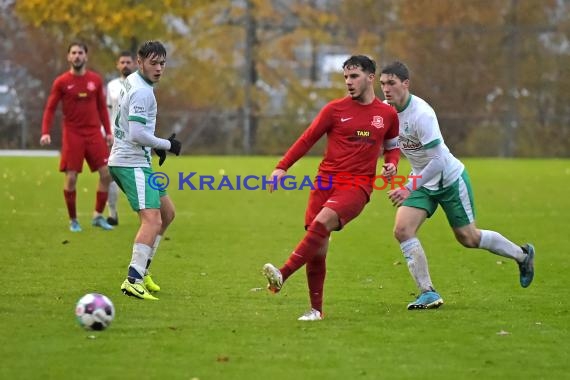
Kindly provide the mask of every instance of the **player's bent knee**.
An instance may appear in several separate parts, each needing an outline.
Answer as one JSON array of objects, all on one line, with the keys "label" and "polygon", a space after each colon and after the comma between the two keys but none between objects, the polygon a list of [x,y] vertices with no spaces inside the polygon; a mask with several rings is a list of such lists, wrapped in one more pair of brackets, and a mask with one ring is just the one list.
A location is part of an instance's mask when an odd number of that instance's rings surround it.
[{"label": "player's bent knee", "polygon": [[77,177],[78,173],[76,172],[66,172],[65,177],[65,185],[70,191],[72,188],[74,191],[77,183]]},{"label": "player's bent knee", "polygon": [[145,213],[141,214],[141,228],[158,233],[161,229],[163,224],[161,216],[157,209],[152,211],[158,211],[155,213]]},{"label": "player's bent knee", "polygon": [[338,214],[332,209],[328,209],[325,211],[321,211],[309,225],[306,230],[308,230],[317,225],[317,224],[323,226],[328,232],[338,229],[340,226],[340,222]]},{"label": "player's bent knee", "polygon": [[469,234],[456,234],[456,237],[457,241],[467,248],[477,248],[479,245],[479,240],[476,236]]},{"label": "player's bent knee", "polygon": [[400,226],[396,225],[394,229],[393,233],[396,240],[400,242],[403,242],[412,238],[415,236],[415,232],[411,229],[405,226]]},{"label": "player's bent knee", "polygon": [[322,236],[327,236],[329,235],[331,230],[324,224],[316,220],[315,220],[307,227],[307,231],[310,231]]},{"label": "player's bent knee", "polygon": [[162,227],[162,222],[160,219],[156,221],[144,221],[141,225],[141,229],[143,229],[148,232],[154,234],[158,234]]}]

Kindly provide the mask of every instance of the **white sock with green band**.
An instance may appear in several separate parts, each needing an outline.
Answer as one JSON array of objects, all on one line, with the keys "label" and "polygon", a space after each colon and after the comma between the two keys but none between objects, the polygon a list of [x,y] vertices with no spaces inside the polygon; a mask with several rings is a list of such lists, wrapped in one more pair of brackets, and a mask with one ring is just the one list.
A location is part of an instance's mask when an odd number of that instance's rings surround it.
[{"label": "white sock with green band", "polygon": [[497,232],[488,230],[481,230],[481,237],[479,245],[479,248],[487,250],[497,255],[513,259],[519,262],[523,262],[526,256],[521,247],[513,243]]},{"label": "white sock with green band", "polygon": [[433,285],[429,273],[427,261],[425,254],[420,242],[417,238],[412,238],[400,243],[400,246],[407,263],[408,268],[418,287],[422,293],[428,291],[433,291]]}]

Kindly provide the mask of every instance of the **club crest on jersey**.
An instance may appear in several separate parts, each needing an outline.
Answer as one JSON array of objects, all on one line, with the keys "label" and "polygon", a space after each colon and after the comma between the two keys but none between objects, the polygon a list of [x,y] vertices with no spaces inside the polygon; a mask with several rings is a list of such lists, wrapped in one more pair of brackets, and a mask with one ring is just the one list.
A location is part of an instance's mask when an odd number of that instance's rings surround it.
[{"label": "club crest on jersey", "polygon": [[90,81],[87,84],[87,89],[90,91],[94,91],[96,90],[96,86],[94,82]]},{"label": "club crest on jersey", "polygon": [[379,129],[384,127],[383,118],[380,116],[373,116],[373,121],[372,119],[371,125]]}]

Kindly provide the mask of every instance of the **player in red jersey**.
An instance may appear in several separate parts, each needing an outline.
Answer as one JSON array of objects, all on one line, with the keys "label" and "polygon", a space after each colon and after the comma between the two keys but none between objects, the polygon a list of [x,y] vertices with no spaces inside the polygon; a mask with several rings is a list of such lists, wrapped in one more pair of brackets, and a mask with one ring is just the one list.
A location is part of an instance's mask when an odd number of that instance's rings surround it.
[{"label": "player in red jersey", "polygon": [[268,281],[268,289],[274,293],[279,292],[287,279],[305,264],[311,305],[311,309],[298,320],[314,321],[323,319],[323,291],[326,272],[326,256],[331,232],[342,229],[347,223],[358,216],[368,202],[373,188],[372,183],[376,172],[378,157],[383,149],[384,161],[381,174],[389,178],[396,174],[400,154],[398,146],[399,123],[396,111],[380,101],[375,95],[373,85],[375,79],[376,63],[366,56],[358,55],[349,58],[343,65],[345,83],[349,96],[329,102],[323,108],[308,128],[290,148],[271,174],[274,185],[270,185],[270,191],[274,190],[291,166],[308,152],[323,135],[328,135],[325,155],[319,166],[317,178],[311,191],[305,215],[306,234],[280,269],[269,263],[264,265],[263,272]]},{"label": "player in red jersey", "polygon": [[[70,220],[70,231],[75,232],[80,232],[81,228],[76,216],[76,191],[77,175],[81,173],[84,159],[88,162],[90,170],[99,172],[99,181],[97,189],[95,209],[92,224],[107,230],[113,229],[102,215],[107,200],[109,184],[111,179],[107,165],[109,153],[107,145],[113,142],[101,77],[94,72],[86,69],[88,47],[82,42],[72,42],[68,48],[67,58],[71,69],[55,79],[45,107],[42,123],[42,135],[40,141],[40,145],[49,145],[51,141],[50,131],[58,104],[61,100],[63,113],[62,140],[62,151],[59,170],[65,172],[64,195]],[[101,124],[104,128],[105,138],[101,132]]]}]

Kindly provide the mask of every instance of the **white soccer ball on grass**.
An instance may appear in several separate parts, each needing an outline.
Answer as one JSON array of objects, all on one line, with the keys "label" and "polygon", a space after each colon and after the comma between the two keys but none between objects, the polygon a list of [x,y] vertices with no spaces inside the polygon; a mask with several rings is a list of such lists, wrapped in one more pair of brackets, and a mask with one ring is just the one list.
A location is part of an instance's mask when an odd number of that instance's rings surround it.
[{"label": "white soccer ball on grass", "polygon": [[77,320],[81,326],[88,330],[94,330],[98,331],[106,329],[110,325],[114,318],[115,314],[115,309],[113,304],[109,298],[104,295],[96,293],[89,293],[80,298],[76,305],[75,312]]}]

